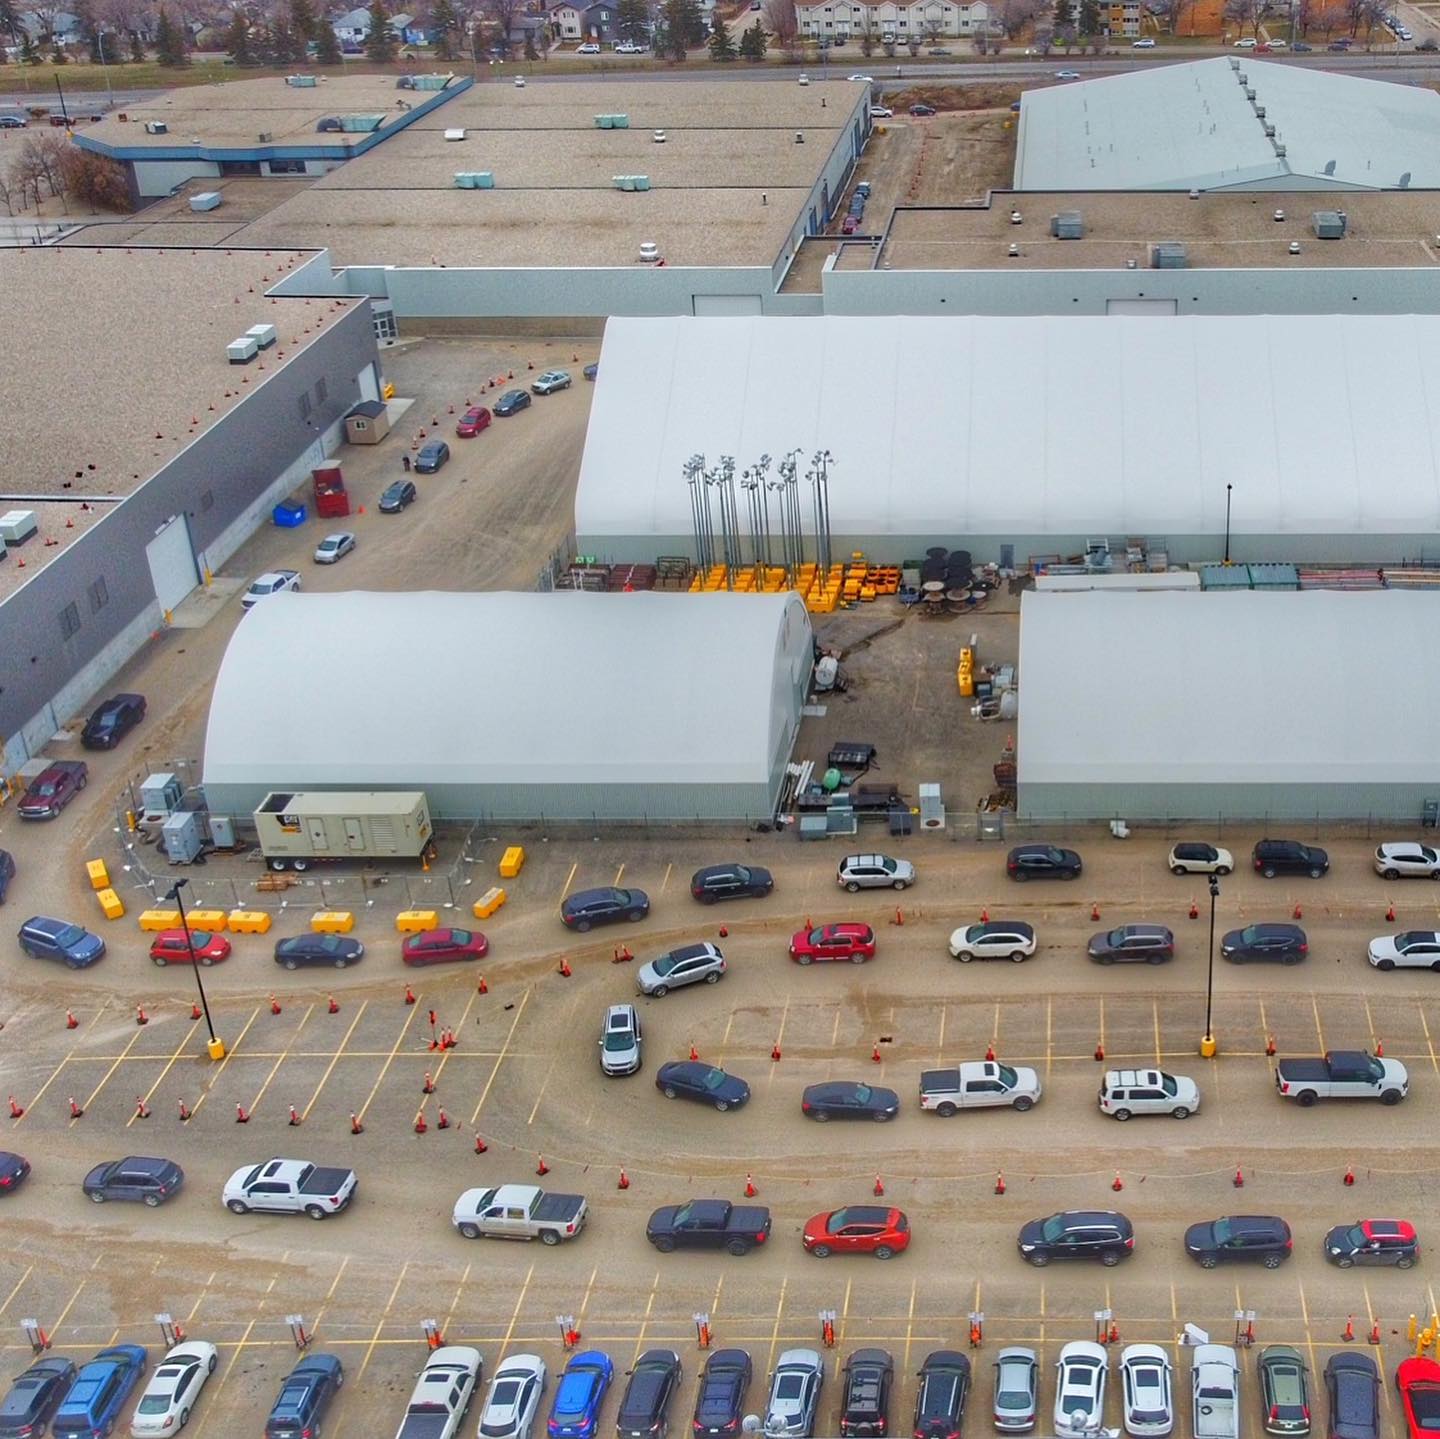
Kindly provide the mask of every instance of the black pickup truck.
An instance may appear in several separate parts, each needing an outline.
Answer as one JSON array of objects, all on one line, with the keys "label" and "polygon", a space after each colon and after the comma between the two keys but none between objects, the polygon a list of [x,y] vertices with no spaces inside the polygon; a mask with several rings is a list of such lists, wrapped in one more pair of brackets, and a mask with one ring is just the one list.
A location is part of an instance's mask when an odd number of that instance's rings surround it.
[{"label": "black pickup truck", "polygon": [[657,1250],[668,1254],[678,1248],[723,1249],[734,1255],[744,1255],[757,1245],[765,1243],[771,1231],[771,1217],[768,1208],[760,1206],[737,1206],[723,1200],[694,1200],[679,1206],[664,1206],[654,1211],[647,1223],[646,1237]]}]

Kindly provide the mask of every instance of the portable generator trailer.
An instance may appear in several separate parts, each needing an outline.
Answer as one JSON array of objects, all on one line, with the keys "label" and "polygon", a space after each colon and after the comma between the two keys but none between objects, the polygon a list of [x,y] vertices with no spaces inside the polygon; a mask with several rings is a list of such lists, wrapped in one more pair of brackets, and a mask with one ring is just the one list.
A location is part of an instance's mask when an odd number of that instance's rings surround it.
[{"label": "portable generator trailer", "polygon": [[426,797],[422,792],[309,791],[305,792],[271,792],[253,814],[260,849],[270,870],[304,870],[317,862],[350,859],[400,858],[417,859],[432,849],[433,827]]}]

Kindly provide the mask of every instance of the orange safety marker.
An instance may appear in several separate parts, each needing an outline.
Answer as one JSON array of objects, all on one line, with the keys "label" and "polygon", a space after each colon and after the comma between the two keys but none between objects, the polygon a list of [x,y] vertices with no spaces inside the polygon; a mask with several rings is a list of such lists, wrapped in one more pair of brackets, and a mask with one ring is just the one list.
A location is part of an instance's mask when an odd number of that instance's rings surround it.
[{"label": "orange safety marker", "polygon": [[1388,905],[1385,917],[1387,921],[1393,923],[1396,919],[1395,908],[1392,902]]},{"label": "orange safety marker", "polygon": [[1099,907],[1098,902],[1092,902],[1091,917],[1091,922],[1098,922],[1101,916]]},{"label": "orange safety marker", "polygon": [[328,1004],[327,1008],[329,1013],[333,1015],[339,1012],[340,1007],[332,994],[328,998]]},{"label": "orange safety marker", "polygon": [[874,1063],[882,1063],[882,1056],[877,1042],[872,1047],[872,1053],[871,1058]]},{"label": "orange safety marker", "polygon": [[354,1136],[363,1133],[364,1127],[354,1111],[350,1113],[350,1131]]},{"label": "orange safety marker", "polygon": [[1342,1338],[1344,1342],[1353,1342],[1354,1338],[1353,1315],[1347,1317],[1347,1321]]},{"label": "orange safety marker", "polygon": [[777,1038],[776,1042],[772,1047],[771,1055],[772,1061],[779,1061],[782,1057],[782,1052]]},{"label": "orange safety marker", "polygon": [[270,1008],[272,1015],[280,1015],[282,1011],[282,1007],[277,1000],[273,992],[270,996]]},{"label": "orange safety marker", "polygon": [[192,1001],[191,1008],[191,1014],[190,1016],[192,1021],[198,1021],[202,1016],[202,1012],[198,1003]]},{"label": "orange safety marker", "polygon": [[78,1105],[73,1096],[68,1097],[69,1116],[72,1120],[80,1118],[84,1112],[82,1108]]},{"label": "orange safety marker", "polygon": [[1003,1196],[1006,1192],[1006,1183],[1002,1170],[997,1173],[994,1188],[994,1194]]},{"label": "orange safety marker", "polygon": [[66,1022],[65,1026],[69,1031],[77,1028],[79,1023],[71,1010],[67,1009],[66,1014]]},{"label": "orange safety marker", "polygon": [[1198,919],[1199,915],[1199,909],[1195,898],[1192,896],[1189,907],[1188,914],[1189,918],[1193,920]]},{"label": "orange safety marker", "polygon": [[9,1095],[9,1116],[13,1119],[18,1119],[22,1117],[25,1112],[24,1106],[19,1105],[14,1095]]},{"label": "orange safety marker", "polygon": [[422,1135],[428,1132],[428,1126],[422,1110],[418,1111],[413,1124],[413,1130],[418,1135]]},{"label": "orange safety marker", "polygon": [[990,919],[988,911],[988,907],[982,907],[980,918],[980,923],[989,923]]},{"label": "orange safety marker", "polygon": [[1369,1337],[1369,1343],[1376,1345],[1380,1345],[1381,1339],[1380,1324],[1378,1320],[1373,1320]]},{"label": "orange safety marker", "polygon": [[1103,1062],[1105,1058],[1105,1054],[1104,1050],[1103,1041],[1097,1043],[1094,1053],[1094,1058],[1095,1062]]},{"label": "orange safety marker", "polygon": [[1298,901],[1293,908],[1293,918],[1296,920],[1303,918],[1302,907]]},{"label": "orange safety marker", "polygon": [[727,925],[722,924],[717,931],[720,938],[727,938],[729,933]]},{"label": "orange safety marker", "polygon": [[1123,1181],[1119,1172],[1117,1171],[1114,1176],[1111,1186],[1112,1190],[1116,1192],[1122,1191],[1124,1187]]},{"label": "orange safety marker", "polygon": [[187,1122],[191,1117],[191,1111],[183,1098],[178,1099],[178,1118],[180,1122]]},{"label": "orange safety marker", "polygon": [[882,1176],[877,1172],[872,1190],[874,1197],[883,1197],[885,1193],[885,1189]]},{"label": "orange safety marker", "polygon": [[572,970],[566,957],[562,957],[558,970],[558,973],[563,977],[571,977]]},{"label": "orange safety marker", "polygon": [[699,1057],[697,1049],[693,1041],[690,1046],[689,1055],[690,1061],[694,1062],[698,1061]]},{"label": "orange safety marker", "polygon": [[288,1126],[293,1127],[299,1126],[302,1122],[302,1118],[292,1103],[288,1108]]},{"label": "orange safety marker", "polygon": [[895,916],[892,924],[898,927],[903,927],[905,923],[902,910],[897,904],[895,911]]},{"label": "orange safety marker", "polygon": [[404,994],[404,1002],[407,1006],[416,1004],[416,999],[412,986],[407,983]]},{"label": "orange safety marker", "polygon": [[427,1095],[433,1093],[435,1088],[430,1071],[425,1071],[422,1087],[422,1093]]},{"label": "orange safety marker", "polygon": [[1232,1182],[1233,1187],[1238,1189],[1244,1187],[1244,1179],[1242,1169],[1237,1166]]},{"label": "orange safety marker", "polygon": [[1277,1051],[1276,1043],[1273,1034],[1267,1036],[1265,1051],[1266,1057],[1274,1057]]},{"label": "orange safety marker", "polygon": [[474,1151],[477,1155],[487,1153],[488,1146],[477,1131],[475,1138]]},{"label": "orange safety marker", "polygon": [[744,1189],[744,1193],[745,1197],[750,1198],[756,1197],[758,1192],[754,1184],[751,1174],[747,1173]]},{"label": "orange safety marker", "polygon": [[478,978],[477,993],[483,995],[489,993],[489,987],[483,975]]},{"label": "orange safety marker", "polygon": [[136,1024],[142,1026],[148,1024],[148,1016],[145,1011],[143,1005],[137,1005],[136,1012]]},{"label": "orange safety marker", "polygon": [[236,1109],[236,1122],[241,1124],[248,1123],[250,1119],[250,1115],[241,1104],[237,1102]]},{"label": "orange safety marker", "polygon": [[1353,1166],[1347,1166],[1342,1182],[1347,1187],[1353,1187],[1355,1183],[1355,1175],[1353,1170]]},{"label": "orange safety marker", "polygon": [[136,1110],[135,1117],[141,1119],[146,1119],[150,1117],[150,1111],[149,1107],[142,1096],[136,1096]]},{"label": "orange safety marker", "polygon": [[545,1162],[543,1158],[543,1154],[538,1154],[537,1159],[538,1161],[536,1171],[537,1176],[543,1176],[549,1173],[549,1167]]},{"label": "orange safety marker", "polygon": [[622,1190],[627,1190],[631,1185],[625,1170],[622,1166],[619,1172],[617,1185],[617,1189]]},{"label": "orange safety marker", "polygon": [[439,1105],[437,1119],[437,1129],[445,1130],[449,1128],[451,1123],[443,1107]]},{"label": "orange safety marker", "polygon": [[993,1041],[987,1045],[987,1049],[985,1055],[986,1062],[995,1062],[996,1056]]},{"label": "orange safety marker", "polygon": [[1380,1058],[1384,1058],[1383,1040],[1378,1040],[1377,1038],[1375,1046],[1375,1057]]}]

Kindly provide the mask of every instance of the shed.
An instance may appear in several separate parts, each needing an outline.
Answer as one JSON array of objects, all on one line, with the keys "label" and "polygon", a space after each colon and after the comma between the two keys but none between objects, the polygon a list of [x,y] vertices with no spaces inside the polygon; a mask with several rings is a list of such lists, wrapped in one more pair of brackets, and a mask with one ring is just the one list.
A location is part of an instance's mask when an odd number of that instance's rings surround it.
[{"label": "shed", "polygon": [[345,420],[346,439],[348,443],[360,445],[378,444],[391,432],[387,404],[378,400],[360,402],[347,413]]}]

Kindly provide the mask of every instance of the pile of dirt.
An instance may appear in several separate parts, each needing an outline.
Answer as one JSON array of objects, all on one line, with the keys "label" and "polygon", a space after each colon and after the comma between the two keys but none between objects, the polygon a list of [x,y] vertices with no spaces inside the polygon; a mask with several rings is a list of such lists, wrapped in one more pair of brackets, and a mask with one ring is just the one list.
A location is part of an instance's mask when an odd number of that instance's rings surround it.
[{"label": "pile of dirt", "polygon": [[900,115],[914,103],[929,104],[941,112],[958,112],[1008,108],[1020,98],[1022,87],[1018,82],[983,82],[963,84],[918,84],[899,91],[886,91],[886,102]]}]

